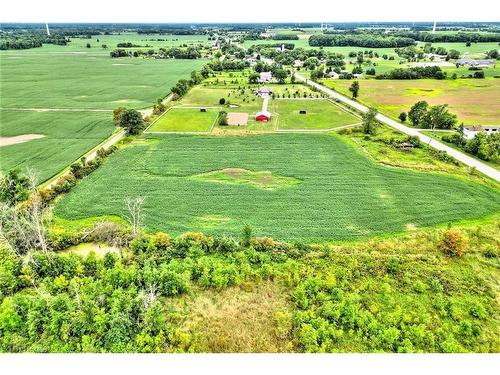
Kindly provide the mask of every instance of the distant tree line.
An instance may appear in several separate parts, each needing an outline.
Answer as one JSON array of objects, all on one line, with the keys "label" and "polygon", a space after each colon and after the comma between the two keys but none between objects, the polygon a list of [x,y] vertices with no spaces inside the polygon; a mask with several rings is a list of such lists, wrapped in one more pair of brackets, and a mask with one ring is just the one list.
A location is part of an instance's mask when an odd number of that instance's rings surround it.
[{"label": "distant tree line", "polygon": [[322,34],[318,35],[312,35],[309,39],[309,45],[316,47],[345,46],[353,46],[371,48],[396,48],[414,45],[416,44],[415,40],[410,38],[394,36],[387,36],[367,34],[354,35],[336,34]]},{"label": "distant tree line", "polygon": [[70,40],[62,36],[32,35],[24,35],[22,36],[3,36],[0,40],[0,50],[15,50],[36,48],[40,47],[44,44],[66,45]]},{"label": "distant tree line", "polygon": [[156,58],[163,58],[186,59],[194,59],[201,58],[201,49],[198,47],[191,47],[183,48],[174,47],[172,48],[161,48],[157,51],[150,49],[146,51],[144,50],[128,51],[124,49],[120,48],[114,50],[110,52],[110,57],[114,58],[127,57],[153,56]]},{"label": "distant tree line", "polygon": [[375,77],[378,79],[385,79],[406,80],[427,78],[444,79],[447,77],[446,72],[443,72],[440,67],[436,66],[424,66],[420,67],[413,67],[405,69],[406,68],[398,68],[386,73],[380,74]]},{"label": "distant tree line", "polygon": [[276,40],[299,40],[299,39],[298,35],[294,34],[274,34],[271,38],[271,39]]},{"label": "distant tree line", "polygon": [[482,42],[500,42],[500,33],[483,33],[463,32],[451,33],[447,34],[439,33],[421,32],[401,31],[394,34],[403,37],[412,39],[416,41],[422,41],[434,43],[439,42],[473,42],[477,43]]}]

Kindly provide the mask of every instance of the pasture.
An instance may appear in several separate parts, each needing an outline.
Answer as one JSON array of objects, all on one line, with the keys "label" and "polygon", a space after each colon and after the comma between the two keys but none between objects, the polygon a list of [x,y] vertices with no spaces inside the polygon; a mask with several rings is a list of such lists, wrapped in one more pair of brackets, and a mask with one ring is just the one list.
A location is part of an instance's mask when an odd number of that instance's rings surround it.
[{"label": "pasture", "polygon": [[93,147],[97,145],[110,135],[114,130],[110,112],[72,112],[50,111],[46,112],[26,111],[0,110],[0,137],[9,137],[27,134],[41,134],[45,137],[22,143],[0,147],[0,171],[5,172],[11,169],[18,168],[22,171],[29,167],[38,175],[40,181],[44,181],[56,174]]},{"label": "pasture", "polygon": [[[152,136],[123,148],[95,172],[81,182],[55,206],[55,215],[65,219],[79,219],[108,215],[125,216],[125,197],[145,196],[144,215],[146,229],[153,231],[160,230],[175,235],[188,231],[200,231],[209,234],[238,236],[245,224],[252,225],[256,236],[270,236],[279,240],[325,241],[332,240],[350,240],[403,231],[413,228],[477,218],[497,212],[500,208],[500,193],[488,187],[448,175],[387,167],[376,164],[359,149],[348,144],[338,135],[312,134],[275,134],[238,137],[190,136],[182,135]],[[267,176],[294,183],[285,183],[278,188],[267,189],[252,182],[265,172]],[[236,177],[225,172],[228,168],[245,171]]]},{"label": "pasture", "polygon": [[[362,122],[359,118],[346,111],[339,106],[326,99],[280,99],[273,101],[275,111],[279,113],[278,124],[278,129],[330,129]],[[299,113],[304,110],[306,113]]]},{"label": "pasture", "polygon": [[[360,80],[359,101],[371,107],[375,107],[381,112],[395,118],[403,111],[408,111],[415,102],[422,100],[428,101],[431,105],[444,104],[449,104],[450,111],[456,114],[459,122],[463,122],[467,125],[472,124],[498,124],[500,109],[500,79],[469,79],[443,80],[423,79],[410,81],[404,80]],[[350,97],[349,87],[353,81],[343,80],[323,80],[322,83]]]},{"label": "pasture", "polygon": [[218,117],[219,109],[215,108],[206,109],[206,112],[202,112],[199,108],[190,108],[175,107],[171,108],[155,121],[147,131],[150,132],[209,132],[215,123]]}]

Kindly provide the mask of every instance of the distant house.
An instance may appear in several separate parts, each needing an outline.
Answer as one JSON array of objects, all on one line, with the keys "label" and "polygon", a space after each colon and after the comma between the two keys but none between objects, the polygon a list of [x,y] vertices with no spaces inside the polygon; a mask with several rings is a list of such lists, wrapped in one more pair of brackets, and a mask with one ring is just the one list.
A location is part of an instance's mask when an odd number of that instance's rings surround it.
[{"label": "distant house", "polygon": [[244,60],[246,61],[252,66],[256,65],[257,61],[257,59],[253,57],[249,57]]},{"label": "distant house", "polygon": [[500,125],[486,125],[482,126],[465,126],[463,131],[464,139],[465,137],[468,141],[469,140],[475,137],[478,133],[483,132],[487,134],[488,135],[496,133],[500,133]]},{"label": "distant house", "polygon": [[285,50],[285,46],[283,43],[281,46],[276,48],[276,51],[279,52],[284,52]]},{"label": "distant house", "polygon": [[479,60],[467,58],[461,58],[463,59],[458,59],[456,63],[461,66],[469,66],[479,68],[485,68],[492,67],[495,65],[495,61],[491,60]]},{"label": "distant house", "polygon": [[270,87],[266,86],[263,86],[256,91],[256,95],[263,97],[269,97],[271,94],[272,96],[272,91]]},{"label": "distant house", "polygon": [[268,83],[272,81],[272,73],[270,72],[262,72],[260,73],[259,82],[264,83]]},{"label": "distant house", "polygon": [[432,53],[425,53],[423,57],[432,61],[445,61],[446,57],[446,55],[440,55]]},{"label": "distant house", "polygon": [[354,78],[359,79],[363,78],[363,74],[353,74],[353,76]]},{"label": "distant house", "polygon": [[258,112],[255,117],[256,121],[262,122],[265,121],[269,121],[271,118],[271,113],[268,111],[260,111],[262,112]]},{"label": "distant house", "polygon": [[293,65],[295,68],[299,68],[303,67],[304,63],[302,60],[295,60]]},{"label": "distant house", "polygon": [[333,79],[337,79],[339,78],[339,74],[334,71],[330,71],[332,72],[328,72],[327,75],[328,77]]}]

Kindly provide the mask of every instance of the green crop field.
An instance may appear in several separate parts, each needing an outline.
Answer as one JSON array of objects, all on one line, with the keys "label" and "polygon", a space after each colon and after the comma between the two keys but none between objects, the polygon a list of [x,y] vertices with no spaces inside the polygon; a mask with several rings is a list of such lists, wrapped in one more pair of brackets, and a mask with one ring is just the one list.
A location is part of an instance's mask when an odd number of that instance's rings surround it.
[{"label": "green crop field", "polygon": [[29,166],[38,176],[41,182],[54,175],[109,136],[114,130],[110,112],[62,112],[56,111],[44,112],[0,110],[0,137],[8,137],[29,134],[43,134],[44,138],[36,139],[23,143],[0,147],[0,171],[5,172],[14,168],[24,170]]},{"label": "green crop field", "polygon": [[[160,60],[135,58],[113,59],[109,57],[109,52],[97,54],[75,51],[71,45],[65,47],[45,45],[41,48],[18,51],[1,51],[0,96],[1,118],[1,135],[6,137],[27,134],[42,134],[46,137],[19,144],[4,146],[0,149],[2,159],[0,170],[4,172],[15,167],[23,169],[28,166],[34,169],[42,181],[52,176],[71,163],[111,134],[114,128],[111,122],[111,110],[117,107],[142,108],[151,106],[158,97],[165,97],[180,78],[188,78],[190,72],[202,66],[204,60]],[[39,111],[11,111],[10,109],[88,109],[109,110],[105,112],[80,111],[76,112],[66,111],[43,112]],[[53,51],[54,47],[62,48],[61,52]]]},{"label": "green crop field", "polygon": [[[56,215],[69,219],[75,219],[106,215],[125,215],[124,202],[126,197],[145,196],[145,224],[149,230],[162,230],[172,234],[193,230],[211,234],[238,235],[245,224],[252,225],[257,236],[268,235],[277,239],[314,241],[351,239],[402,231],[411,228],[476,218],[497,212],[500,207],[500,193],[488,187],[450,176],[386,167],[375,164],[362,152],[345,143],[340,136],[332,135],[304,135],[277,134],[237,137],[189,136],[162,136],[152,137],[122,149],[60,201],[55,210]],[[258,188],[258,178],[265,171],[269,181],[293,181],[298,182],[272,189]],[[227,181],[228,169],[245,170],[239,175],[231,175],[231,181]],[[212,180],[223,175],[218,181]]]},{"label": "green crop field", "polygon": [[[48,53],[51,54],[59,53],[77,52],[81,55],[85,54],[90,55],[104,55],[109,56],[110,51],[117,48],[117,43],[129,42],[143,47],[126,48],[129,50],[143,50],[174,47],[178,47],[184,45],[194,45],[205,44],[209,38],[205,35],[175,35],[139,34],[132,32],[124,32],[124,33],[105,35],[94,35],[90,38],[71,38],[71,41],[65,46],[46,44],[39,48],[35,48],[21,51],[25,53],[36,55]],[[87,43],[91,44],[89,49]],[[106,49],[101,46],[106,45]],[[19,51],[10,51],[13,52],[21,52]]]},{"label": "green crop field", "polygon": [[[328,129],[358,123],[362,120],[329,101],[325,99],[281,99],[273,101],[275,107],[275,111],[279,113],[278,126],[279,129]],[[300,114],[301,109],[307,112],[305,114]]]},{"label": "green crop field", "polygon": [[204,60],[162,60],[131,58],[111,59],[109,55],[91,56],[74,53],[62,54],[34,54],[30,52],[2,51],[0,55],[2,62],[2,69],[0,77],[0,107],[29,108],[78,108],[111,109],[121,106],[140,108],[151,106],[157,97],[165,97],[180,78],[187,78],[191,72],[203,65]]},{"label": "green crop field", "polygon": [[208,132],[214,124],[219,114],[219,110],[214,108],[206,109],[206,112],[201,112],[199,108],[183,108],[175,107],[170,109],[166,112],[156,121],[152,125],[147,132]]},{"label": "green crop field", "polygon": [[[369,106],[378,108],[380,112],[395,118],[403,111],[408,111],[415,102],[426,99],[431,105],[448,104],[452,112],[457,114],[459,122],[467,124],[498,124],[499,120],[498,116],[500,112],[500,79],[469,79],[443,80],[423,79],[410,81],[404,80],[360,80],[359,101],[365,103]],[[330,80],[323,80],[324,84],[350,97],[349,87],[353,82],[342,80]]]}]

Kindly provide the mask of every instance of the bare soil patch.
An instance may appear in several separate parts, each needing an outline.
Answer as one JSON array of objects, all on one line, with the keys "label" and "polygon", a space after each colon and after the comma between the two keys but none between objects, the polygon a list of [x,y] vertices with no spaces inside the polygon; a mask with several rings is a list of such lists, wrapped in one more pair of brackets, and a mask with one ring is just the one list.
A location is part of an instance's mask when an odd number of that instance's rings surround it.
[{"label": "bare soil patch", "polygon": [[6,146],[23,143],[26,142],[36,139],[44,138],[46,136],[42,134],[25,134],[23,135],[8,137],[0,137],[0,147]]}]

